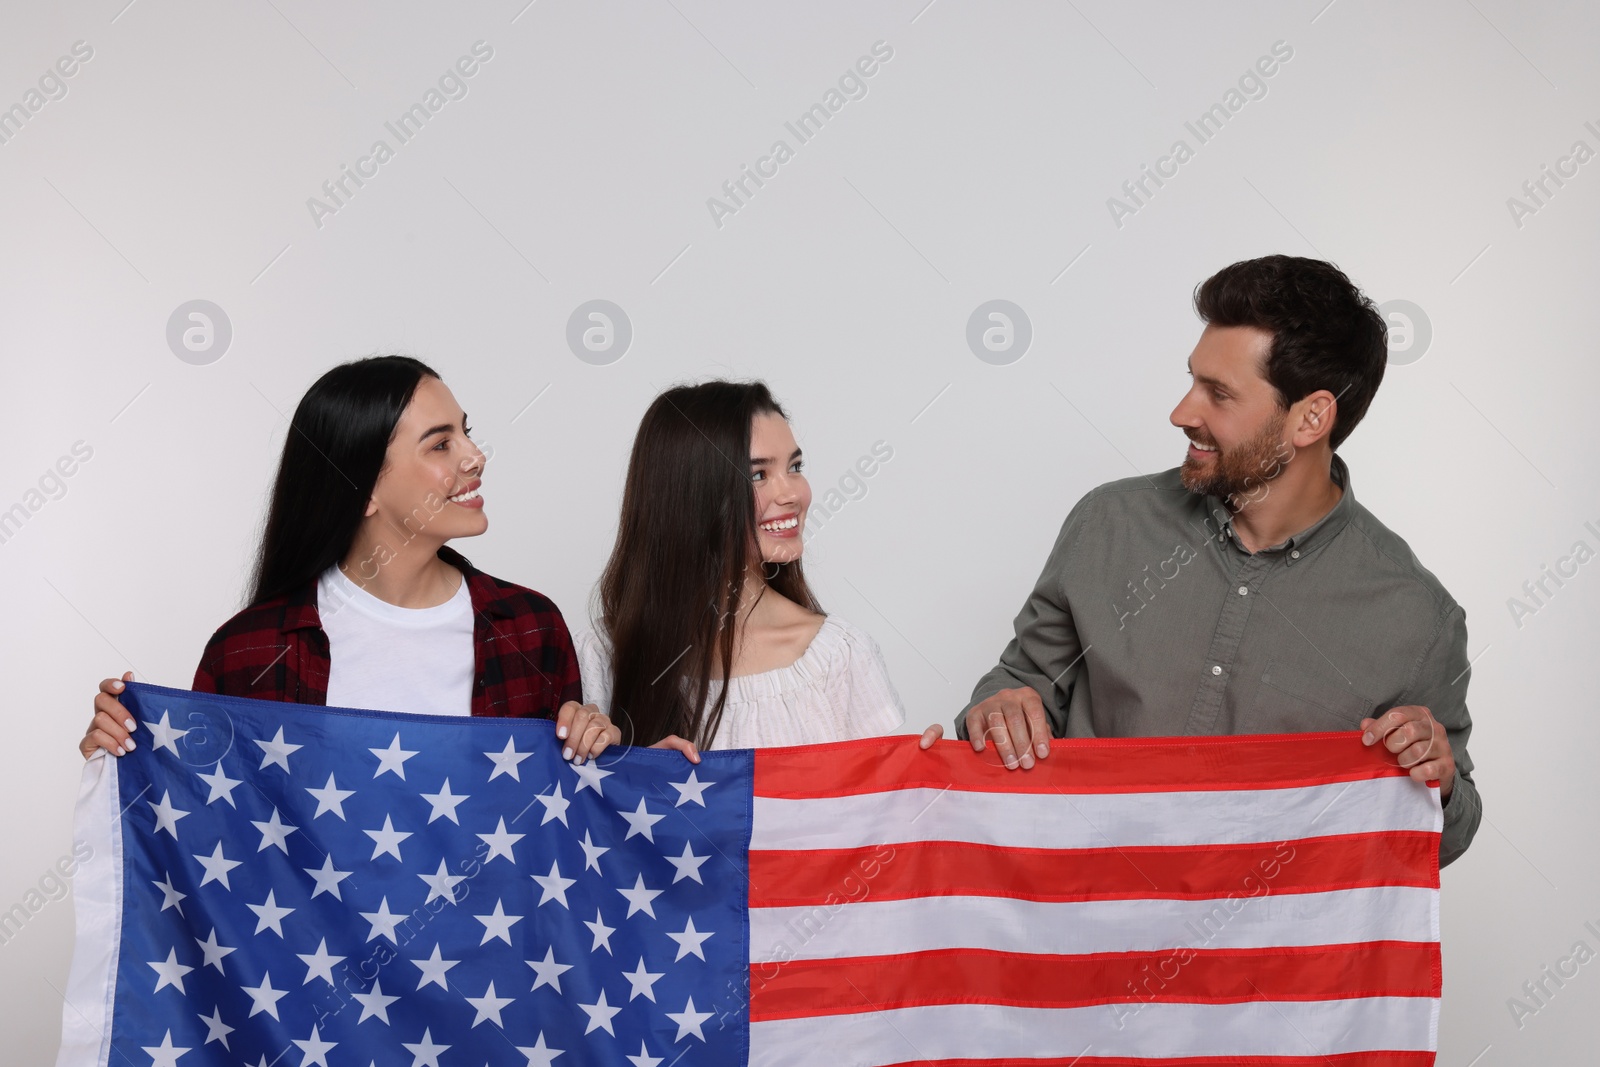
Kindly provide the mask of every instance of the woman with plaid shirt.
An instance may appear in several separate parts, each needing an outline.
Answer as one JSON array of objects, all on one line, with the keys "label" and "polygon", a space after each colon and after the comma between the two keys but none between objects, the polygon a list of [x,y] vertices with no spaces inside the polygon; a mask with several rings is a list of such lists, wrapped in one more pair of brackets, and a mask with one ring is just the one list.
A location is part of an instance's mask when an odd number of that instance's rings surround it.
[{"label": "woman with plaid shirt", "polygon": [[[314,384],[296,408],[281,460],[259,551],[249,605],[216,631],[200,659],[193,690],[298,703],[393,711],[556,718],[567,758],[582,762],[620,740],[620,732],[597,708],[582,705],[579,668],[567,628],[557,607],[541,594],[480,572],[445,542],[482,533],[487,527],[480,487],[485,458],[472,441],[464,413],[438,375],[419,360],[385,355],[335,366]],[[120,756],[133,748],[136,725],[116,697],[132,673],[100,683],[93,720],[79,746],[86,759],[102,749]]]}]

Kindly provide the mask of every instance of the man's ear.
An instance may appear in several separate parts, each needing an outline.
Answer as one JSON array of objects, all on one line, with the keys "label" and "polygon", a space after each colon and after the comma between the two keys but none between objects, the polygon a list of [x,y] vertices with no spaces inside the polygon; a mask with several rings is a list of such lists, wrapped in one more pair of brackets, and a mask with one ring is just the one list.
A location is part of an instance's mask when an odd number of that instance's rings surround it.
[{"label": "man's ear", "polygon": [[1299,419],[1294,429],[1293,445],[1298,449],[1306,448],[1326,438],[1332,431],[1337,415],[1337,397],[1329,390],[1317,390],[1304,398],[1294,406],[1300,409]]}]

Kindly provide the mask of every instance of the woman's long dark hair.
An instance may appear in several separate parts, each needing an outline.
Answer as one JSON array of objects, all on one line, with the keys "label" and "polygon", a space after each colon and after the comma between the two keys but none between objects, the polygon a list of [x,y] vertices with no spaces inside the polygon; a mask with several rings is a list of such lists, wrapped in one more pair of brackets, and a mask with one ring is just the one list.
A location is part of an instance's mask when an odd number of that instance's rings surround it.
[{"label": "woman's long dark hair", "polygon": [[[613,681],[611,716],[620,724],[631,723],[631,743],[648,745],[674,733],[705,747],[716,734],[726,701],[727,685],[722,685],[711,707],[706,706],[712,681],[731,675],[746,567],[763,567],[757,549],[757,524],[749,463],[753,419],[769,413],[788,418],[764,384],[716,380],[667,390],[650,405],[639,427],[630,457],[616,542],[600,582],[601,625],[611,645]],[[764,565],[768,587],[812,611],[822,612],[797,561]]]},{"label": "woman's long dark hair", "polygon": [[304,587],[347,554],[360,525],[398,421],[424,377],[439,377],[429,366],[413,358],[389,355],[361,359],[338,365],[319,378],[303,396],[293,416],[280,461],[253,573],[249,605]]}]

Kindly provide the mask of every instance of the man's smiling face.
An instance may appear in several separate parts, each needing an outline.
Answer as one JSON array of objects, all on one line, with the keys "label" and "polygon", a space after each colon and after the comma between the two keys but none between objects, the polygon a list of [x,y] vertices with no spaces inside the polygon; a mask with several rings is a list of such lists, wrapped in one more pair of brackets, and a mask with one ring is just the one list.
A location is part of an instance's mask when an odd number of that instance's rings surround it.
[{"label": "man's smiling face", "polygon": [[1228,499],[1243,497],[1248,491],[1281,473],[1293,451],[1284,438],[1289,411],[1282,406],[1278,392],[1264,376],[1265,359],[1272,340],[1271,333],[1252,326],[1222,327],[1207,325],[1189,359],[1192,386],[1170,415],[1170,421],[1185,432],[1190,444],[1180,472],[1183,483],[1190,491]]}]

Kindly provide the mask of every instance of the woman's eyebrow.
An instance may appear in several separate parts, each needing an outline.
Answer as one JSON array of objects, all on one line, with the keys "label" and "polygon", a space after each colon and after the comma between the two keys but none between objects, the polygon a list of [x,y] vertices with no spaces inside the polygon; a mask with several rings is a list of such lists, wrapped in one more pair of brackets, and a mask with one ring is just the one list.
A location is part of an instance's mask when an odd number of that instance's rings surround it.
[{"label": "woman's eyebrow", "polygon": [[[774,461],[768,457],[751,457],[750,466],[755,466],[768,465]],[[802,450],[798,447],[790,454],[790,463],[802,455]]]}]

